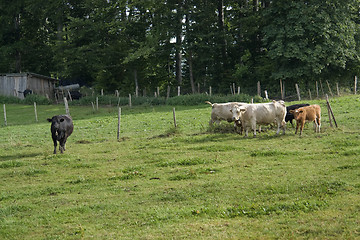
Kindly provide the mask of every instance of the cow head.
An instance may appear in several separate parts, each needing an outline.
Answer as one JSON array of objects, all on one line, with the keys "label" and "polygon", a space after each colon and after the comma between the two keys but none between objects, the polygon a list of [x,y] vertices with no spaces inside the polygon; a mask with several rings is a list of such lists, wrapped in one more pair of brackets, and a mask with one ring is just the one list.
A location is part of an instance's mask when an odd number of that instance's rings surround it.
[{"label": "cow head", "polygon": [[241,117],[242,113],[246,111],[246,108],[244,106],[234,105],[230,111],[231,113],[232,111],[232,120],[236,122],[237,121],[241,120]]},{"label": "cow head", "polygon": [[299,109],[291,110],[290,109],[289,113],[293,114],[295,119],[298,119],[300,115],[301,116],[303,114],[304,110],[300,108]]},{"label": "cow head", "polygon": [[52,123],[52,127],[56,129],[59,129],[60,125],[60,123],[64,122],[66,120],[62,117],[58,116],[53,116],[51,119],[49,118],[46,120]]}]

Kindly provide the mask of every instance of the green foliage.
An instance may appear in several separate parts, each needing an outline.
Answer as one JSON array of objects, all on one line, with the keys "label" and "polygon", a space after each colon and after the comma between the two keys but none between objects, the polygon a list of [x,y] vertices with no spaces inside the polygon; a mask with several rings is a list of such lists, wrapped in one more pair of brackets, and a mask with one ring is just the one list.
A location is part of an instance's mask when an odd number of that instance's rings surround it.
[{"label": "green foliage", "polygon": [[7,96],[1,96],[0,94],[0,103],[11,104],[26,104],[33,105],[35,101],[38,105],[48,105],[52,102],[50,100],[43,96],[34,94],[28,94],[26,98],[22,99],[18,98],[19,97]]},{"label": "green foliage", "polygon": [[0,103],[6,104],[11,103],[20,103],[21,101],[21,99],[17,97],[11,96],[6,96],[0,95]]},{"label": "green foliage", "polygon": [[[200,105],[205,103],[205,101],[209,101],[213,103],[234,102],[251,102],[252,99],[255,102],[261,102],[264,100],[258,96],[253,97],[249,95],[245,94],[233,95],[214,95],[210,96],[206,94],[190,94],[188,95],[182,95],[174,97],[167,99],[167,101],[165,97],[134,97],[133,95],[131,101],[133,106],[137,106],[141,105],[148,106],[168,105],[175,106],[189,106]],[[104,95],[102,96],[87,96],[83,97],[78,100],[70,101],[68,105],[91,105],[91,103],[96,104],[96,98],[98,98],[98,103],[101,105],[116,106],[118,105],[123,106],[129,104],[129,97],[117,97],[113,95]]]},{"label": "green foliage", "polygon": [[115,89],[120,89],[121,96],[133,92],[137,85],[140,92],[153,92],[156,87],[181,86],[184,94],[195,93],[197,83],[206,90],[211,85],[215,94],[229,94],[229,85],[234,83],[248,94],[256,94],[256,81],[261,81],[262,87],[279,96],[278,79],[286,80],[292,85],[296,82],[310,84],[319,79],[347,82],[359,73],[359,5],[357,1],[348,0],[304,1],[221,1],[189,0],[179,3],[175,1],[103,1],[83,0],[75,2],[57,1],[45,2],[41,0],[23,1],[5,3],[0,20],[0,72],[32,72],[59,77],[65,83],[78,83],[111,92]]},{"label": "green foliage", "polygon": [[186,106],[197,105],[205,103],[205,101],[209,101],[212,103],[236,102],[251,102],[251,98],[252,99],[256,102],[261,102],[262,100],[259,96],[254,97],[250,97],[252,96],[246,94],[232,95],[214,95],[210,96],[206,94],[193,94],[191,95],[182,95],[174,97],[168,99],[166,103],[170,105],[181,105]]},{"label": "green foliage", "polygon": [[330,1],[312,1],[311,3],[302,1],[293,2],[283,1],[276,1],[266,12],[266,17],[269,24],[264,28],[265,36],[265,42],[268,49],[270,58],[276,62],[275,69],[278,69],[273,72],[273,77],[277,79],[292,79],[297,80],[306,79],[310,80],[317,76],[323,76],[331,69],[341,68],[345,69],[348,62],[354,61],[357,54],[355,37],[357,33],[355,23],[352,18],[352,11],[348,12],[353,1]]},{"label": "green foliage", "polygon": [[47,98],[45,96],[33,94],[29,94],[31,95],[27,95],[26,98],[25,98],[21,101],[26,104],[33,104],[35,102],[40,105],[47,105],[51,103],[51,101]]}]

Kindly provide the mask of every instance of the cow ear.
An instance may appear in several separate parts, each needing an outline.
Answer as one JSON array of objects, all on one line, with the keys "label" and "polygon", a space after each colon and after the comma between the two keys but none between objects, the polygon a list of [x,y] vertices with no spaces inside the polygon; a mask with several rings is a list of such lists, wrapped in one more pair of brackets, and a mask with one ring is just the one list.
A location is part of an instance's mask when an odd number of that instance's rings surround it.
[{"label": "cow ear", "polygon": [[62,118],[61,117],[60,122],[62,122],[66,119]]},{"label": "cow ear", "polygon": [[47,119],[48,122],[52,122],[52,119],[48,118]]}]

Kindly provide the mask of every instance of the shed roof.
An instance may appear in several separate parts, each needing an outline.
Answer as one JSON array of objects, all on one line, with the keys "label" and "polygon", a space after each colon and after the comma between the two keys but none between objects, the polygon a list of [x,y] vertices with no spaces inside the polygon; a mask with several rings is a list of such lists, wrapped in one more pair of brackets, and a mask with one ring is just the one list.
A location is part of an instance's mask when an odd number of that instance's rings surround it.
[{"label": "shed roof", "polygon": [[59,79],[57,79],[47,76],[39,74],[29,72],[26,72],[22,73],[0,73],[0,76],[10,76],[10,77],[12,76],[17,77],[24,76],[35,77],[43,79],[48,80],[55,82],[59,82]]}]

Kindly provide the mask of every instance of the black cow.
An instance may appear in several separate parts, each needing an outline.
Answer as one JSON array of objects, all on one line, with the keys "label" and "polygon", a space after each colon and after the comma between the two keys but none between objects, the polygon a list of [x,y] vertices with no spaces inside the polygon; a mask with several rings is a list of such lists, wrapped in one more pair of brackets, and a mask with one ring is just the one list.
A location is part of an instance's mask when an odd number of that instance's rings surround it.
[{"label": "black cow", "polygon": [[64,150],[65,152],[65,144],[68,137],[72,134],[73,130],[73,125],[72,118],[68,115],[57,115],[50,118],[46,119],[53,124],[51,124],[51,129],[52,137],[54,144],[54,152],[52,153],[56,154],[57,141],[59,141],[59,150],[60,150],[62,154]]},{"label": "black cow", "polygon": [[294,110],[299,108],[302,107],[309,106],[309,104],[294,104],[296,105],[287,106],[286,108],[287,112],[285,118],[285,122],[289,122],[289,120],[291,124],[293,127],[293,124],[292,120],[294,119],[294,116],[291,112],[290,114],[290,110]]}]

